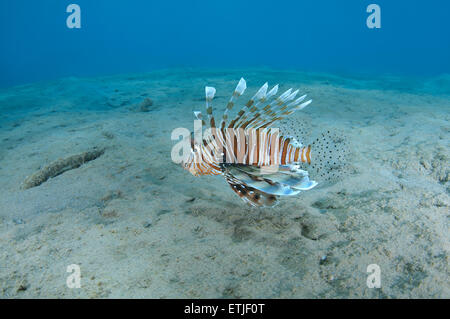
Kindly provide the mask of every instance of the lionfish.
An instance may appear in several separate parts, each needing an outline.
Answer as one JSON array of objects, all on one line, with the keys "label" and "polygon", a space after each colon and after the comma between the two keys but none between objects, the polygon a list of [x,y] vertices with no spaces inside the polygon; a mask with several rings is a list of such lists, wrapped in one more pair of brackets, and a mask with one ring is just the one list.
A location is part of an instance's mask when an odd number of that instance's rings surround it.
[{"label": "lionfish", "polygon": [[[190,137],[190,147],[181,164],[187,170],[195,176],[206,175],[223,175],[231,188],[239,197],[252,206],[259,207],[273,207],[277,202],[279,197],[296,195],[303,191],[311,190],[319,184],[309,178],[308,168],[322,176],[337,170],[342,162],[344,151],[339,138],[329,132],[322,134],[309,145],[304,145],[292,136],[282,136],[278,129],[272,128],[274,124],[309,105],[313,100],[306,100],[306,95],[297,97],[299,90],[289,89],[277,97],[278,84],[268,91],[268,83],[264,84],[242,108],[232,120],[228,122],[228,112],[232,110],[237,100],[246,91],[246,81],[241,78],[227,105],[220,122],[216,123],[213,113],[212,103],[216,90],[212,87],[205,87],[206,99],[206,111],[208,118],[209,128],[201,139],[194,138],[194,131]],[[205,125],[201,111],[194,111],[195,118]]]}]

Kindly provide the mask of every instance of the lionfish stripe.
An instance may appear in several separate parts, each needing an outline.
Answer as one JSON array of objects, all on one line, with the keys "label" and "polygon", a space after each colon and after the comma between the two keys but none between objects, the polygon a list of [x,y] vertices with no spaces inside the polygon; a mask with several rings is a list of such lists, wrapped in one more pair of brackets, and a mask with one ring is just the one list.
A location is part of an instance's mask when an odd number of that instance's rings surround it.
[{"label": "lionfish stripe", "polygon": [[225,138],[226,162],[229,163],[235,163],[236,161],[236,159],[235,154],[236,154],[234,146],[235,146],[234,137],[234,133],[233,136],[230,134],[231,130],[226,130],[225,135],[226,140]]},{"label": "lionfish stripe", "polygon": [[260,144],[259,142],[258,166],[265,166],[266,164],[265,160],[266,150],[266,134],[263,134],[266,132],[261,131],[259,132],[260,138],[259,137]]},{"label": "lionfish stripe", "polygon": [[283,147],[281,155],[280,162],[283,166],[284,165],[286,164],[286,160],[287,148],[290,142],[290,139],[288,138],[286,138],[283,143]]},{"label": "lionfish stripe", "polygon": [[245,163],[248,151],[247,148],[247,139],[243,130],[238,130],[239,134],[237,134],[236,141],[235,139],[237,146],[237,153],[236,155],[237,159],[237,163]]},{"label": "lionfish stripe", "polygon": [[298,162],[299,156],[300,148],[296,148],[294,156],[293,162]]},{"label": "lionfish stripe", "polygon": [[308,145],[306,155],[306,159],[309,165],[310,163],[311,165],[311,159],[310,155],[311,151],[311,145]]},{"label": "lionfish stripe", "polygon": [[292,162],[290,161],[291,155],[291,148],[292,148],[291,144],[288,144],[286,156],[286,162],[288,163]]},{"label": "lionfish stripe", "polygon": [[250,130],[250,134],[248,140],[248,146],[246,146],[251,148],[248,151],[249,155],[247,164],[250,165],[256,164],[255,161],[255,154],[257,151],[257,146],[255,142],[256,138],[256,131],[254,130]]}]

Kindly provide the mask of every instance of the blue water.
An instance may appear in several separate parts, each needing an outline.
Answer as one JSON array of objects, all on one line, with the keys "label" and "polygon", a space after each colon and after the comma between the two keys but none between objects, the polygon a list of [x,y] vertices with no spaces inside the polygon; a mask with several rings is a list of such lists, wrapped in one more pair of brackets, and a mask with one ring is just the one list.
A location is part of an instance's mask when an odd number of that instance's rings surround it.
[{"label": "blue water", "polygon": [[[293,1],[205,0],[164,1],[144,0],[0,0],[0,298],[448,298],[448,213],[450,205],[450,43],[450,0],[297,0]],[[173,160],[177,128],[195,129],[193,111],[202,111],[206,120],[205,86],[213,86],[218,90],[211,104],[217,124],[224,118],[261,124],[270,120],[283,136],[294,137],[307,148],[311,164],[293,165],[289,176],[244,174],[245,166],[229,186],[224,176],[194,176]],[[308,96],[301,102],[292,102],[296,93],[285,95],[281,100],[247,103],[266,81],[270,88],[279,83],[278,96],[290,88]],[[240,198],[267,199],[263,204],[274,204],[271,194],[258,191],[257,186],[268,192],[291,192],[297,195],[280,197],[276,207],[252,208]],[[366,7],[374,1],[381,7],[381,29],[368,29]],[[81,7],[81,29],[68,29],[66,7],[73,2]],[[68,286],[68,265],[81,266],[81,290]],[[374,289],[369,284],[368,269],[375,264],[381,268],[381,287]],[[241,76],[248,80],[244,96],[228,101]],[[291,185],[307,187],[305,170],[318,187],[299,193]],[[305,108],[291,114],[293,104],[314,101]],[[233,173],[234,165],[226,164],[223,174]],[[247,150],[255,149],[248,138]]]},{"label": "blue water", "polygon": [[[263,67],[347,73],[426,75],[437,75],[450,72],[450,25],[448,21],[450,2],[443,0],[418,1],[366,0],[279,1],[195,0],[190,1],[116,0],[43,0],[39,1],[19,0],[0,0],[0,87],[70,76],[87,76],[150,71],[156,69],[174,67]],[[66,8],[71,2],[81,6],[82,29],[69,29],[66,25]],[[374,2],[381,6],[381,29],[368,29],[366,7]]]}]

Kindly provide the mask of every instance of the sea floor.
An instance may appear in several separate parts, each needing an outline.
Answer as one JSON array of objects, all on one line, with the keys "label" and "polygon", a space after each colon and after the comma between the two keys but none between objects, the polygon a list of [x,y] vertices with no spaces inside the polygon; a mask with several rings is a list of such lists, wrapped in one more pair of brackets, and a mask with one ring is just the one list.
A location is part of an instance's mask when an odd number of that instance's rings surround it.
[{"label": "sea floor", "polygon": [[[146,74],[88,78],[69,78],[56,81],[26,85],[0,90],[0,298],[142,298],[450,298],[449,243],[449,210],[450,78],[445,76],[424,80],[389,77],[380,78],[356,77],[268,70],[203,70],[185,69],[153,72]],[[284,200],[273,209],[252,209],[235,195],[222,177],[194,177],[171,161],[171,131],[179,126],[193,130],[193,110],[204,110],[204,85],[217,87],[214,109],[221,112],[241,75],[246,78],[250,95],[266,81],[273,85],[279,83],[282,89],[299,88],[313,99],[313,104],[292,116],[291,121],[307,121],[314,132],[339,130],[345,134],[351,149],[350,170],[334,185],[315,189]],[[50,163],[95,149],[105,151],[81,166],[69,166],[65,172],[34,187],[24,189],[26,179]],[[381,288],[367,288],[367,266],[376,263],[380,268]],[[68,265],[80,265],[81,288],[67,288]],[[154,104],[143,102],[149,97]]]}]

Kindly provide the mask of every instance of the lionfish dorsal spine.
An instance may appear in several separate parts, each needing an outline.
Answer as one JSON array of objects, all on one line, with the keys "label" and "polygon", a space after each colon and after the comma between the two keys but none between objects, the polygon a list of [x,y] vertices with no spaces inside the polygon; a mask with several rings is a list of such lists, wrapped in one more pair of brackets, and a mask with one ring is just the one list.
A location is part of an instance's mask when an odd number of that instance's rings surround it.
[{"label": "lionfish dorsal spine", "polygon": [[221,125],[221,129],[224,129],[227,122],[228,116],[228,111],[232,110],[234,106],[236,101],[245,91],[247,87],[246,85],[246,81],[242,78],[241,78],[232,95],[230,98],[229,102],[228,102],[223,114],[222,119]]},{"label": "lionfish dorsal spine", "polygon": [[264,113],[262,115],[254,125],[257,127],[260,125],[263,125],[268,122],[276,118],[277,111],[282,110],[286,108],[286,103],[288,103],[292,101],[296,96],[298,94],[299,90],[292,92],[292,89],[289,89],[277,98],[276,98],[274,102],[269,105],[264,109]]},{"label": "lionfish dorsal spine", "polygon": [[245,105],[238,113],[236,117],[230,122],[229,128],[232,128],[239,127],[235,124],[245,116],[246,112],[254,113],[256,111],[259,104],[266,100],[266,96],[268,87],[268,83],[266,82],[256,93]]},{"label": "lionfish dorsal spine", "polygon": [[201,112],[202,111],[194,111],[193,114],[194,112],[194,117],[196,120],[200,120],[202,123],[202,125],[205,125],[206,124],[203,118],[203,116]]},{"label": "lionfish dorsal spine", "polygon": [[206,110],[210,124],[211,127],[215,127],[215,121],[213,113],[212,102],[216,92],[216,89],[213,87],[207,87],[209,86],[205,87],[205,94],[206,106]]},{"label": "lionfish dorsal spine", "polygon": [[[246,128],[249,127],[255,127],[256,123],[260,122],[261,118],[272,106],[276,104],[279,99],[275,97],[275,96],[278,91],[279,86],[277,85],[267,93],[267,96],[264,102],[265,106],[261,109],[257,109],[252,113],[256,113],[249,120],[245,121],[248,117],[244,115],[244,116],[238,125],[238,127]],[[274,98],[272,101],[272,97],[274,97]]]},{"label": "lionfish dorsal spine", "polygon": [[254,114],[258,111],[258,106],[266,101],[268,96],[267,91],[269,85],[266,81],[263,85],[250,100],[246,103],[244,109],[243,107],[237,116],[232,122],[229,127],[240,127],[243,121],[244,121],[248,118],[249,114]]}]

